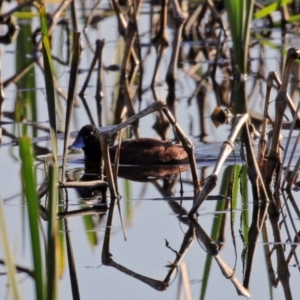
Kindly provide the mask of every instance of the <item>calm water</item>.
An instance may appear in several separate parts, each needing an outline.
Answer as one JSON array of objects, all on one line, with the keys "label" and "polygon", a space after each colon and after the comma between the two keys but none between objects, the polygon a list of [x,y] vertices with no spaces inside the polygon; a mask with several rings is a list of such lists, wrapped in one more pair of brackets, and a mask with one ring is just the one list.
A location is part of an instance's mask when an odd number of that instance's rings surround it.
[{"label": "calm water", "polygon": [[[82,216],[70,217],[69,222],[81,299],[199,299],[201,294],[204,299],[222,299],[226,293],[226,299],[237,299],[238,295],[231,281],[225,278],[215,260],[209,264],[210,257],[200,241],[194,239],[169,283],[167,291],[160,292],[141,281],[115,268],[102,265],[101,259],[107,214],[94,215],[91,219],[94,223],[92,230],[87,231]],[[148,183],[133,182],[120,178],[117,183],[121,197],[120,206],[121,217],[117,209],[115,210],[110,247],[110,253],[115,262],[129,270],[146,277],[163,281],[176,257],[188,228],[186,224],[180,221],[174,207],[175,200],[167,201],[164,196],[180,197],[181,186],[178,178],[173,182],[168,182],[172,187],[166,192],[166,182],[159,181]],[[32,267],[28,226],[27,221],[24,217],[24,206],[22,200],[18,147],[6,147],[0,147],[0,193],[5,205],[5,214],[12,247],[19,265]],[[239,194],[235,211],[226,210],[216,214],[217,200],[205,201],[200,208],[198,222],[205,232],[210,235],[215,220],[226,214],[224,247],[219,254],[222,260],[235,270],[236,278],[242,283],[244,271],[241,257],[244,246],[239,233],[247,213],[249,217],[248,227],[251,221],[252,205],[244,206]],[[176,116],[178,122],[196,145],[197,156],[201,156],[202,152],[216,155],[215,148],[200,149],[200,123],[197,103],[194,96],[190,106],[186,104],[196,86],[195,80],[183,69],[179,69],[176,88],[177,104]],[[250,287],[251,299],[284,299],[284,294],[281,286],[275,289],[270,287],[262,239],[260,236],[254,259]],[[122,39],[118,37],[115,18],[111,16],[100,23],[98,30],[88,29],[91,42],[100,37],[106,41],[103,56],[106,65],[120,63],[118,56],[122,50]],[[230,125],[215,126],[210,117],[216,105],[216,97],[210,81],[207,85],[204,120],[206,127],[206,142],[220,142],[226,139],[230,129]],[[260,62],[255,60],[252,66],[253,73],[248,79],[250,96],[249,106],[254,116],[261,117],[263,105],[262,97],[265,91],[265,81],[255,81]],[[113,116],[111,109],[115,83],[119,73],[104,72],[103,124],[111,125]],[[271,46],[263,45],[266,57],[264,75],[273,70],[280,72],[281,57],[279,49],[272,46],[281,44],[280,31],[273,31],[271,37]],[[2,56],[2,79],[6,80],[16,73],[16,57],[20,51],[15,42],[9,45],[0,45]],[[36,78],[36,93],[38,101],[38,122],[46,122],[48,118],[46,107],[43,76],[39,68],[35,66]],[[288,204],[284,206],[281,218],[288,215],[288,220],[281,229],[282,241],[286,241],[290,234],[292,239],[298,229],[299,218],[294,210]],[[188,212],[192,206],[193,186],[190,172],[186,171],[181,174],[183,195],[184,199],[182,206]],[[156,89],[160,99],[166,99],[167,86],[164,81],[172,50],[171,46],[166,49],[157,81],[163,84]],[[16,86],[12,84],[5,89],[5,100],[3,110],[7,112],[14,111],[16,95],[26,87]],[[143,88],[147,88],[151,82],[156,56],[153,46],[144,66]],[[90,121],[79,99],[80,106],[73,111],[72,130],[78,130]],[[152,128],[155,121],[153,114],[140,121],[140,136],[159,138]],[[59,283],[60,299],[72,299],[67,265]],[[138,23],[142,44],[149,44],[149,14],[145,13],[140,16]],[[32,279],[21,273],[18,277],[25,299],[32,299],[34,291]],[[291,290],[294,298],[298,293],[299,272],[294,260],[289,265]],[[96,106],[94,100],[96,80],[94,71],[87,93],[87,100],[95,119]],[[56,65],[56,70],[60,86],[67,91],[69,74],[69,68]],[[93,56],[82,36],[83,50],[80,68],[87,69]],[[69,190],[69,211],[79,209],[81,204],[78,194],[73,190]],[[205,178],[212,173],[212,162],[199,164],[199,176]],[[78,173],[82,172],[83,164],[75,161],[68,164],[68,174],[73,174],[76,167]],[[142,109],[153,101],[153,94],[149,91],[143,94]],[[223,172],[232,163],[228,162],[222,170],[218,184],[212,194],[219,195],[222,183]],[[60,126],[64,124],[65,101],[61,101],[58,119]],[[3,275],[0,279],[0,294],[5,298],[7,279]],[[55,34],[53,49],[58,52],[61,34],[58,30]],[[41,184],[44,179],[43,164],[38,164],[38,180]],[[282,47],[297,46],[298,40],[295,35]],[[174,39],[174,28],[168,27],[166,31],[170,42]],[[18,130],[12,125],[4,125],[3,128],[18,135]],[[201,61],[201,74],[207,70],[208,65],[204,57]],[[79,92],[87,73],[83,73],[79,76],[78,87]],[[260,47],[253,47],[252,57],[259,55]],[[187,269],[186,285],[182,283],[185,265]],[[149,47],[142,47],[142,55],[146,57]],[[269,238],[272,243],[273,234],[268,222]],[[149,12],[149,5],[143,4],[142,12]],[[19,20],[21,31],[17,38],[21,37],[24,21]],[[91,245],[88,236],[97,240],[96,245]],[[35,18],[32,23],[34,28],[40,23]],[[2,143],[10,142],[11,138],[3,137]],[[40,142],[41,146],[50,147],[49,142]],[[189,44],[183,43],[183,49],[188,52]],[[248,200],[252,204],[250,184]],[[287,244],[285,254],[289,253],[291,245]],[[224,78],[219,74],[216,79],[221,82]],[[273,103],[270,108],[271,117],[274,112]],[[168,138],[173,138],[172,130],[169,130]],[[42,220],[42,227],[46,229],[47,224]],[[9,121],[7,117],[3,116],[1,121]],[[59,147],[61,153],[63,145],[60,140]],[[45,132],[38,132],[39,136],[45,136]],[[107,3],[102,3],[101,8],[107,7]],[[180,298],[180,287],[184,296]],[[295,192],[296,204],[299,197]],[[87,7],[91,7],[93,3],[87,3]],[[84,26],[80,22],[80,32]],[[276,271],[276,262],[274,258],[274,268]],[[187,69],[189,64],[185,62]]]}]

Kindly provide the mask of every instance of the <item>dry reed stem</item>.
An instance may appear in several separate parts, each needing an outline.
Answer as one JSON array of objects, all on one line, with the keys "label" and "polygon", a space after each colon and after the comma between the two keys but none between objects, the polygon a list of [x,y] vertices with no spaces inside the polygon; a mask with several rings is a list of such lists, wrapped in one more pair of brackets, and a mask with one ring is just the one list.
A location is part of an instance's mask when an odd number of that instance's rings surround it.
[{"label": "dry reed stem", "polygon": [[168,86],[168,95],[166,100],[168,108],[169,108],[175,117],[175,104],[176,98],[175,93],[175,89],[177,78],[177,73],[178,57],[181,45],[183,28],[186,17],[182,11],[180,6],[177,0],[173,0],[173,10],[174,20],[176,24],[176,30],[174,34],[174,39],[172,45],[172,52],[170,61],[166,75],[166,82]]},{"label": "dry reed stem", "polygon": [[280,227],[279,218],[281,209],[281,203],[280,198],[275,195],[273,199],[270,190],[269,193],[269,197],[273,200],[269,202],[268,210],[270,222],[271,223],[274,239],[274,247],[276,251],[277,263],[277,273],[278,277],[273,284],[277,284],[278,280],[283,284],[284,291],[286,295],[286,299],[292,299],[288,296],[290,295],[289,286],[289,278],[290,276],[289,269],[286,263],[284,252],[284,246],[283,248],[284,243],[282,240],[280,232]]},{"label": "dry reed stem", "polygon": [[93,57],[88,73],[81,90],[79,94],[80,97],[84,97],[84,94],[90,80],[91,75],[94,70],[96,63],[99,57],[99,53],[97,53],[97,49],[99,52],[100,48],[99,46],[101,42],[98,38],[96,41],[96,50]]},{"label": "dry reed stem", "polygon": [[59,220],[63,219],[61,218],[80,217],[89,215],[93,216],[95,215],[106,214],[107,210],[107,208],[106,206],[96,205],[91,206],[93,207],[88,207],[80,209],[78,209],[66,212],[59,212],[57,215]]},{"label": "dry reed stem", "polygon": [[[289,190],[290,190],[292,185],[294,182],[298,172],[300,165],[300,160],[299,156],[296,164],[292,172],[292,174],[290,174],[290,168],[294,155],[300,136],[300,131],[299,131],[292,150],[290,156],[287,166],[285,171],[283,180],[280,186],[276,184],[276,190],[279,188],[283,188],[286,181],[287,181],[287,186],[285,187]],[[300,102],[298,102],[296,113],[294,116],[286,144],[285,150],[283,156],[283,163],[281,164],[278,176],[280,179],[283,168],[283,164],[287,155],[287,152],[289,147],[292,134],[295,125],[297,120],[298,113],[300,109]]]},{"label": "dry reed stem", "polygon": [[207,235],[207,234],[196,220],[195,218],[190,218],[189,220],[193,227],[194,227],[197,238],[199,239],[208,253],[210,255],[215,256],[219,254],[219,247],[215,242],[215,241],[211,239],[211,237]]},{"label": "dry reed stem", "polygon": [[151,87],[153,91],[155,91],[154,89],[157,77],[160,64],[162,60],[163,55],[167,47],[168,46],[161,45],[161,46],[157,48],[157,56],[156,58],[154,70],[150,86]]},{"label": "dry reed stem", "polygon": [[226,36],[226,29],[223,24],[223,19],[222,17],[216,8],[214,2],[211,0],[207,0],[208,5],[211,11],[212,17],[216,22],[217,23],[219,24],[222,30],[225,34]]},{"label": "dry reed stem", "polygon": [[190,164],[193,181],[194,190],[194,194],[195,198],[199,195],[200,191],[200,185],[198,177],[196,162],[194,154],[194,146],[193,144],[183,131],[180,126],[176,121],[176,120],[167,107],[164,107],[163,110],[164,113],[171,124],[173,126],[174,130],[179,137],[180,140],[184,148],[188,155]]},{"label": "dry reed stem", "polygon": [[167,25],[168,11],[168,0],[162,0],[161,9],[161,11],[159,23],[159,29],[156,35],[152,40],[153,43],[156,49],[166,48],[168,46],[168,42],[165,31]]},{"label": "dry reed stem", "polygon": [[80,49],[80,32],[75,32],[73,37],[74,43],[72,53],[72,57],[70,73],[68,88],[68,94],[65,125],[64,131],[65,135],[64,138],[63,153],[62,168],[60,181],[65,181],[65,171],[67,159],[68,151],[67,152],[69,140],[71,120],[73,117],[73,110],[76,97],[77,84],[78,76],[78,71],[81,52]]},{"label": "dry reed stem", "polygon": [[284,205],[285,205],[287,209],[288,217],[291,221],[295,236],[293,240],[287,225],[287,217],[286,219],[283,215],[284,220],[284,224],[286,231],[288,235],[288,241],[291,242],[291,249],[287,257],[286,262],[287,266],[290,266],[292,258],[296,259],[295,260],[295,264],[298,268],[298,270],[300,269],[299,265],[299,260],[297,255],[296,250],[299,245],[300,239],[300,235],[299,230],[297,233],[296,225],[297,219],[293,218],[292,213],[291,215],[290,203],[291,203],[294,210],[298,217],[299,217],[299,209],[295,202],[295,200],[290,190],[287,194],[287,198],[283,193]]},{"label": "dry reed stem", "polygon": [[218,175],[222,166],[229,155],[233,151],[234,147],[234,142],[239,132],[243,125],[247,122],[248,118],[248,113],[243,115],[238,115],[235,120],[234,126],[227,141],[223,143],[217,162],[212,173],[206,181],[200,193],[194,203],[193,206],[188,215],[191,217],[195,214],[200,206],[210,193],[216,185],[218,179]]},{"label": "dry reed stem", "polygon": [[191,218],[189,219],[191,224],[195,229],[197,237],[203,244],[208,253],[213,256],[220,268],[225,278],[230,280],[233,284],[236,289],[238,294],[243,296],[250,297],[250,293],[248,289],[244,287],[236,277],[235,275],[235,271],[224,262],[219,254],[219,247],[206,233],[195,219],[196,218]]},{"label": "dry reed stem", "polygon": [[243,286],[237,278],[235,274],[235,271],[225,263],[222,259],[220,255],[215,255],[214,258],[218,264],[225,278],[229,279],[233,284],[237,291],[238,295],[244,296],[249,298],[251,296],[250,291]]},{"label": "dry reed stem", "polygon": [[91,181],[73,181],[61,183],[59,183],[59,187],[62,188],[72,188],[89,187],[93,188],[98,187],[107,187],[107,182],[102,180],[93,180]]},{"label": "dry reed stem", "polygon": [[248,232],[248,241],[246,266],[243,284],[246,289],[249,290],[249,285],[255,251],[257,246],[257,243],[261,229],[266,219],[267,215],[267,202],[268,196],[259,167],[256,161],[254,152],[247,124],[243,128],[243,140],[245,144],[246,148],[247,158],[247,171],[249,178],[251,182],[252,190],[253,202],[254,204],[252,214],[252,219],[250,228]]},{"label": "dry reed stem", "polygon": [[108,186],[110,190],[111,198],[117,198],[118,194],[118,193],[116,189],[115,179],[112,173],[112,170],[110,158],[108,146],[110,139],[110,134],[107,132],[101,133],[100,140],[102,154],[102,158],[104,162],[104,166],[107,178],[108,184]]},{"label": "dry reed stem", "polygon": [[280,133],[282,128],[284,112],[287,105],[287,98],[286,96],[287,92],[287,88],[289,80],[291,66],[295,59],[300,59],[300,50],[295,48],[290,48],[288,51],[286,63],[283,73],[282,83],[278,92],[275,102],[275,106],[276,112],[273,132],[273,136],[271,148],[266,165],[265,174],[265,185],[268,186],[271,184],[272,178],[276,167],[280,162],[279,153],[279,149]]},{"label": "dry reed stem", "polygon": [[265,155],[267,144],[267,135],[268,115],[268,109],[270,101],[270,96],[272,86],[273,88],[273,83],[274,77],[278,75],[274,72],[269,72],[267,79],[266,92],[264,104],[264,110],[262,128],[261,135],[259,140],[258,151],[258,164],[260,169],[262,169],[263,168]]},{"label": "dry reed stem", "polygon": [[89,48],[95,56],[95,50],[92,45],[92,44],[88,35],[88,26],[89,26],[94,15],[94,10],[95,12],[99,4],[100,4],[101,0],[97,0],[92,7],[88,17],[87,16],[86,21],[84,25],[83,33],[87,41]]},{"label": "dry reed stem", "polygon": [[257,162],[255,158],[255,155],[250,136],[248,126],[246,123],[243,129],[243,140],[245,144],[246,148],[247,158],[247,172],[252,185],[252,189],[253,197],[255,205],[257,205],[261,201],[266,204],[268,197],[265,185],[264,184],[263,177],[260,170]]},{"label": "dry reed stem", "polygon": [[27,6],[37,6],[33,4],[35,4],[35,0],[29,0],[19,4],[13,8],[9,11],[5,12],[7,13],[0,14],[0,17],[3,21],[4,23],[6,19],[10,17],[16,12],[23,10],[21,9]]},{"label": "dry reed stem", "polygon": [[111,0],[112,5],[115,12],[116,18],[117,16],[118,28],[119,34],[124,37],[125,37],[126,31],[128,25],[126,20],[123,14],[117,1],[115,0]]},{"label": "dry reed stem", "polygon": [[116,203],[115,199],[113,199],[109,209],[104,239],[102,255],[102,263],[105,265],[110,266],[115,268],[121,272],[138,280],[148,285],[154,289],[160,291],[166,290],[169,285],[170,281],[176,272],[178,268],[178,266],[182,260],[185,254],[194,240],[195,235],[195,231],[192,225],[190,225],[188,230],[184,236],[184,238],[180,248],[178,252],[176,250],[176,257],[174,261],[167,266],[169,270],[164,280],[162,281],[147,277],[133,271],[114,261],[112,257],[112,252],[110,249],[110,241],[112,225],[114,207]]},{"label": "dry reed stem", "polygon": [[105,41],[103,40],[99,40],[101,41],[97,41],[96,46],[97,44],[96,52],[98,57],[97,59],[98,63],[97,68],[97,74],[96,93],[95,98],[96,102],[98,121],[98,126],[101,127],[102,125],[102,106],[103,92],[102,88],[103,74],[102,66],[103,66],[102,56],[104,45],[105,47]]},{"label": "dry reed stem", "polygon": [[110,244],[111,232],[113,227],[112,225],[114,213],[114,209],[116,204],[116,197],[111,199],[110,207],[108,213],[106,226],[103,244],[103,248],[101,258],[102,262],[104,265],[113,267],[125,274],[137,279],[146,284],[157,290],[161,291],[165,290],[168,286],[166,282],[153,279],[134,272],[127,268],[115,262],[112,257],[112,250],[110,250]]},{"label": "dry reed stem", "polygon": [[184,27],[184,31],[185,35],[188,35],[192,30],[195,25],[198,18],[203,7],[203,5],[201,4],[199,4],[196,9],[191,13],[193,14],[189,16]]},{"label": "dry reed stem", "polygon": [[10,84],[15,83],[15,84],[24,76],[32,69],[34,65],[34,61],[32,60],[31,60],[20,70],[15,74],[9,78],[4,81],[3,84],[3,88],[5,88],[9,86]]},{"label": "dry reed stem", "polygon": [[[127,110],[126,112],[129,117],[135,115],[132,98],[131,91],[132,88],[128,80],[128,76],[129,78],[134,79],[135,74],[134,74],[137,69],[137,67],[140,62],[135,50],[134,43],[136,42],[138,34],[137,33],[137,28],[135,18],[135,13],[132,5],[129,9],[128,14],[129,22],[126,30],[125,45],[124,53],[121,70],[120,79],[120,85],[119,92],[118,101],[115,112],[115,123],[120,123],[124,114],[125,109]],[[135,61],[134,62],[134,66],[131,65],[131,60]]]},{"label": "dry reed stem", "polygon": [[182,297],[183,293],[185,294],[186,300],[192,300],[193,298],[191,288],[191,280],[189,276],[189,272],[186,263],[182,263],[180,264],[179,275],[179,289],[178,293],[179,297]]},{"label": "dry reed stem", "polygon": [[292,265],[291,264],[293,257],[295,260],[296,265],[298,266],[298,271],[299,269],[299,260],[296,251],[297,247],[298,248],[300,244],[300,233],[298,232],[296,232],[293,241],[293,245],[292,243],[291,248],[286,260],[286,264],[288,265]]},{"label": "dry reed stem", "polygon": [[272,252],[270,250],[270,246],[269,248],[270,243],[269,236],[266,224],[266,222],[265,222],[262,228],[262,237],[264,245],[264,254],[267,266],[269,279],[273,287],[277,287],[279,283],[278,279],[276,279],[276,278],[272,262],[271,257]]},{"label": "dry reed stem", "polygon": [[[55,90],[59,96],[60,96],[65,100],[67,100],[68,96],[65,90],[60,86],[56,77],[54,75],[53,79],[54,85]],[[40,68],[43,73],[45,73],[44,68],[41,62],[37,59],[36,58],[35,62]]]}]

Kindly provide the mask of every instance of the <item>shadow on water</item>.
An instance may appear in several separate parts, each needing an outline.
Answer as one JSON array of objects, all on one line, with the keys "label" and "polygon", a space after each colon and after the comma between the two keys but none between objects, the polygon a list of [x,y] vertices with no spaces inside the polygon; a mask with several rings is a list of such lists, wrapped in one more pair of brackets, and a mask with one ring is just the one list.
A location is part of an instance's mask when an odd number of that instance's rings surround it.
[{"label": "shadow on water", "polygon": [[[1,153],[0,191],[4,207],[0,209],[1,231],[3,275],[0,282],[4,294],[18,295],[18,285],[30,288],[29,296],[49,294],[47,298],[92,299],[101,292],[102,298],[125,299],[173,299],[185,296],[189,299],[216,299],[225,293],[230,300],[240,295],[248,297],[291,299],[297,295],[299,271],[298,255],[300,214],[297,201],[299,159],[298,139],[299,115],[298,94],[300,52],[297,37],[299,12],[296,3],[263,6],[255,2],[249,23],[251,27],[249,44],[238,39],[239,32],[230,27],[234,4],[224,7],[223,1],[162,1],[147,3],[136,1],[87,2],[67,0],[47,7],[47,23],[50,39],[45,42],[47,34],[38,17],[45,8],[32,1],[21,3],[1,3],[0,22],[4,29],[0,36],[1,50],[0,119]],[[31,264],[31,256],[35,253],[27,240],[33,236],[28,193],[28,175],[23,168],[32,152],[34,159],[38,203],[37,230],[41,252],[42,265]],[[89,159],[88,154],[69,149],[82,125],[92,124],[101,131],[94,147],[101,155],[95,159]],[[155,137],[148,149],[127,148],[126,158],[130,157],[130,163],[123,162],[124,140],[131,139],[138,141],[146,137]],[[13,255],[8,251],[10,243],[5,239],[6,225],[10,238],[21,237]],[[29,136],[33,147],[24,155],[24,139]],[[58,205],[52,208],[52,198],[58,193]],[[179,149],[185,153],[177,158],[174,153]],[[46,59],[48,41],[51,55]],[[56,144],[60,155],[57,159],[55,154]],[[51,190],[51,173],[55,179]],[[21,275],[30,276],[26,279],[18,280]],[[50,95],[55,100],[49,107]],[[144,163],[138,163],[140,157],[144,157]],[[54,170],[57,161],[60,172]],[[34,280],[36,291],[30,286]],[[66,274],[69,270],[71,284]],[[273,17],[280,14],[279,21]],[[42,274],[39,279],[37,268]]]}]

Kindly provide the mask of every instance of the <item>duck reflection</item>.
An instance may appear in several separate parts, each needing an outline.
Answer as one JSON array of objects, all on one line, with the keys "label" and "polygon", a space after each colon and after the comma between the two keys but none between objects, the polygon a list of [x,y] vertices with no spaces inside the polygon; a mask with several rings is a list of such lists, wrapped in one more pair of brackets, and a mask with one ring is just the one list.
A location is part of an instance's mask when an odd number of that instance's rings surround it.
[{"label": "duck reflection", "polygon": [[[155,182],[159,180],[163,180],[163,184],[161,188],[162,189],[167,191],[171,185],[170,186],[170,182],[177,181],[178,174],[185,171],[189,169],[189,165],[158,165],[150,166],[124,165],[120,165],[118,169],[117,176],[131,181],[140,182]],[[91,186],[87,187],[83,186],[76,189],[81,198],[83,198],[89,204],[93,204],[106,203],[106,196],[107,186],[100,186],[93,187]],[[102,178],[101,165],[101,161],[97,160],[92,160],[85,158],[84,163],[84,175],[80,178],[80,182],[89,182],[103,179]],[[169,197],[169,193],[167,192],[167,193]]]}]

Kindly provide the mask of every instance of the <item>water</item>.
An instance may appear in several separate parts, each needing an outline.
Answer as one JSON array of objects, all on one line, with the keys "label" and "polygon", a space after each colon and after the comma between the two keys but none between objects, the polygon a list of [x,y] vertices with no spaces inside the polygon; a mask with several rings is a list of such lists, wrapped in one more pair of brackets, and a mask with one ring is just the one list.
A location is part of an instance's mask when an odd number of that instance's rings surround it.
[{"label": "water", "polygon": [[[238,299],[237,293],[230,280],[224,277],[215,259],[207,254],[203,243],[195,238],[186,252],[182,261],[169,281],[170,285],[166,291],[159,292],[137,278],[136,274],[161,281],[165,279],[179,251],[188,228],[184,219],[178,217],[178,210],[186,214],[192,206],[193,190],[191,172],[187,170],[169,180],[147,183],[130,181],[118,178],[118,190],[121,197],[120,204],[120,212],[115,208],[109,251],[114,261],[128,270],[127,274],[119,269],[102,265],[103,243],[108,213],[94,214],[88,219],[78,216],[68,217],[81,298],[90,299],[177,299],[180,286],[196,300],[203,294],[203,299],[220,299],[224,293],[228,299]],[[196,145],[196,158],[207,157],[206,161],[197,161],[199,177],[205,180],[211,173],[222,141],[226,140],[232,125],[223,125],[215,126],[210,117],[217,103],[216,93],[209,79],[205,86],[207,91],[204,104],[204,129],[201,124],[196,97],[192,97],[191,105],[186,104],[199,82],[187,72],[193,67],[186,58],[183,62],[186,68],[179,69],[176,87],[176,120]],[[5,216],[13,251],[18,264],[32,268],[32,262],[27,219],[24,215],[25,207],[23,203],[18,148],[6,145],[0,148],[0,194],[5,207]],[[213,235],[213,227],[217,220],[225,216],[224,225],[219,230],[224,236],[224,246],[219,254],[222,260],[234,269],[239,282],[243,282],[244,268],[241,258],[244,247],[240,232],[249,228],[252,216],[253,202],[250,185],[247,194],[245,186],[240,186],[236,206],[233,210],[217,207],[223,201],[213,200],[206,201],[200,206],[198,222],[208,236]],[[270,288],[262,237],[260,234],[254,258],[250,286],[252,299],[284,299],[283,288]],[[96,38],[104,38],[106,42],[103,54],[105,65],[121,64],[123,42],[118,36],[115,18],[111,17],[100,23],[98,30],[89,29],[90,40],[94,42]],[[279,30],[272,32],[270,41],[272,45],[259,44],[252,49],[253,57],[259,57],[263,47],[264,75],[272,70],[281,71],[281,50],[271,45],[282,46]],[[249,76],[248,85],[249,93],[253,91],[249,101],[250,113],[259,119],[262,117],[263,97],[265,90],[265,81],[256,77],[261,61],[256,60],[252,62],[253,76]],[[119,72],[104,72],[103,124],[112,125],[113,116],[112,109],[116,96],[115,86]],[[286,202],[280,216],[284,225],[280,231],[282,243],[293,237],[298,230],[299,216],[296,209],[292,207],[291,202]],[[36,78],[35,88],[38,108],[37,122],[46,127],[48,118],[45,100],[43,75],[39,68],[35,66]],[[14,43],[9,45],[0,45],[3,52],[2,63],[2,76],[5,81],[15,74],[16,68],[12,67],[16,56],[20,51]],[[165,51],[157,81],[160,85],[155,88],[159,98],[165,100],[168,92],[165,76],[172,51],[171,45]],[[16,95],[28,90],[28,86],[10,84],[5,90],[5,100],[3,110],[8,113],[15,111]],[[150,49],[144,68],[143,88],[147,89],[151,82],[156,56],[155,48],[142,47],[143,58]],[[140,42],[144,45],[149,45],[149,5],[144,4],[138,23],[141,36]],[[75,132],[90,121],[79,98],[79,107],[75,108],[71,131]],[[140,120],[140,136],[160,138],[152,128],[156,119],[154,114]],[[72,299],[71,288],[67,265],[59,283],[59,295],[61,299]],[[67,168],[68,175],[80,177],[83,168],[82,153],[70,159]],[[96,72],[93,73],[87,92],[87,100],[94,119],[96,119],[96,107],[94,99],[96,82]],[[19,274],[18,279],[21,284],[23,294],[29,299],[34,298],[34,289],[32,280],[25,274]],[[220,195],[229,168],[236,161],[231,157],[221,171],[217,185],[211,194]],[[288,267],[290,274],[290,287],[294,296],[298,290],[299,273],[292,260]],[[88,205],[82,203],[75,190],[68,190],[70,212],[83,207],[89,209]],[[60,86],[67,91],[69,67],[55,65]],[[84,49],[80,66],[85,69],[90,65],[92,55],[83,37]],[[64,127],[65,102],[60,100],[57,120],[60,127]],[[153,101],[153,93],[149,90],[143,94],[141,110]],[[21,127],[14,124],[2,125],[9,132],[19,136]],[[207,60],[203,55],[198,63],[200,76],[204,74],[209,66],[201,64]],[[5,297],[7,280],[6,275],[0,278],[0,293]],[[38,184],[44,181],[44,165],[38,162]],[[61,32],[57,30],[53,44],[56,54],[59,50]],[[51,147],[49,141],[40,141],[47,133],[38,131],[39,146]],[[225,83],[230,80],[218,69],[218,83]],[[78,79],[78,92],[82,87],[86,73],[81,73]],[[169,41],[173,40],[174,28],[168,27],[166,31]],[[267,223],[271,248],[273,245],[273,235],[270,223]],[[182,209],[178,200],[166,201],[173,197],[180,199],[180,191],[183,191]],[[2,143],[11,143],[12,137],[3,136]],[[183,284],[185,265],[188,273],[187,283]],[[214,142],[208,145],[199,142],[201,133],[205,142]],[[273,102],[271,103],[270,116],[274,116]],[[5,113],[1,121],[11,121]],[[58,145],[61,154],[63,145],[61,139]],[[42,220],[42,227],[45,231],[48,224]],[[173,138],[173,131],[169,129],[168,138]],[[287,243],[285,256],[292,247]],[[184,47],[187,54],[189,44],[185,42]],[[93,223],[88,230],[85,222]],[[274,268],[276,270],[275,254],[273,252]],[[38,20],[34,19],[33,26],[38,25]],[[102,3],[101,8],[107,7],[108,3]],[[242,164],[241,159],[237,156],[237,163]],[[137,111],[139,106],[137,102],[134,107]],[[80,22],[80,31],[84,27]],[[244,204],[243,199],[251,204]]]}]

